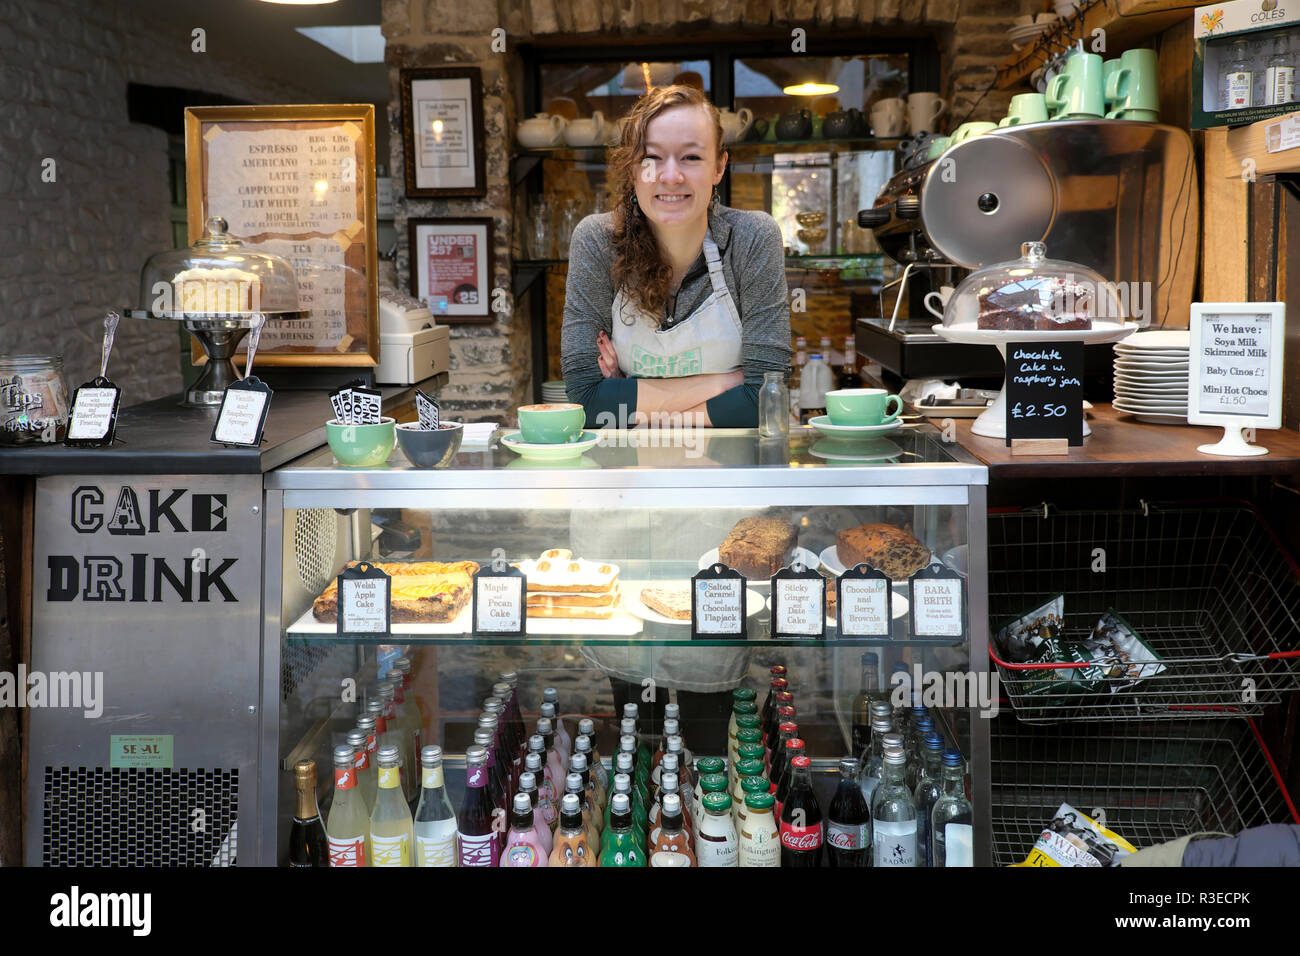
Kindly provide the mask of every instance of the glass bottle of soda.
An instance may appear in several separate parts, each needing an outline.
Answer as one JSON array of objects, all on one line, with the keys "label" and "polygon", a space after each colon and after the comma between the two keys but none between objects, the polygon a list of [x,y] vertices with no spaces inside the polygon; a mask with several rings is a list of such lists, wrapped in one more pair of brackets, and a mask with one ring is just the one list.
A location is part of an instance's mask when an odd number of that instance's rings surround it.
[{"label": "glass bottle of soda", "polygon": [[786,757],[785,750],[786,741],[798,737],[798,726],[794,722],[786,721],[779,725],[776,745],[772,753],[768,771],[768,775],[772,782],[773,788],[771,792],[775,793],[775,788],[779,781],[779,776],[783,769]]},{"label": "glass bottle of soda", "polygon": [[488,790],[487,750],[482,744],[475,744],[466,750],[466,767],[467,785],[460,813],[457,820],[459,849],[458,862],[461,867],[499,867],[499,828],[494,825],[494,805]]},{"label": "glass bottle of soda", "polygon": [[786,797],[782,804],[779,828],[781,847],[781,867],[818,867],[821,863],[823,836],[823,819],[819,804],[811,785],[810,759],[801,752],[791,758],[787,774],[791,781]]},{"label": "glass bottle of soda", "polygon": [[744,826],[738,828],[738,846],[739,867],[779,867],[781,863],[781,852],[778,827],[772,813],[774,799],[771,793],[749,793],[746,797],[746,814]]},{"label": "glass bottle of soda", "polygon": [[351,744],[342,744],[335,748],[333,756],[335,786],[334,795],[326,825],[329,867],[365,867],[369,856],[367,844],[369,837],[369,811],[357,786],[357,773],[354,748]]},{"label": "glass bottle of soda", "polygon": [[855,757],[841,758],[839,766],[840,781],[827,813],[826,828],[827,862],[832,868],[869,867],[871,848],[871,825],[870,810],[858,784],[859,762]]},{"label": "glass bottle of soda", "polygon": [[443,766],[443,753],[441,747],[433,745],[422,748],[420,757],[421,775],[421,792],[414,817],[415,867],[455,867],[457,860],[457,820],[445,786]]},{"label": "glass bottle of soda", "polygon": [[851,727],[852,745],[851,753],[859,758],[869,745],[871,726],[871,705],[877,698],[879,683],[879,661],[877,652],[866,652],[861,655],[862,672],[860,689],[853,702]]},{"label": "glass bottle of soda", "polygon": [[792,789],[797,775],[793,771],[794,760],[805,754],[805,745],[803,740],[799,738],[792,738],[786,742],[786,758],[783,764],[780,779],[776,781],[775,798],[775,813],[779,821],[782,817],[784,805]]},{"label": "glass bottle of soda", "polygon": [[760,713],[760,725],[764,735],[765,744],[768,737],[774,733],[776,705],[776,693],[787,692],[788,682],[785,677],[774,677],[770,682],[770,688]]}]

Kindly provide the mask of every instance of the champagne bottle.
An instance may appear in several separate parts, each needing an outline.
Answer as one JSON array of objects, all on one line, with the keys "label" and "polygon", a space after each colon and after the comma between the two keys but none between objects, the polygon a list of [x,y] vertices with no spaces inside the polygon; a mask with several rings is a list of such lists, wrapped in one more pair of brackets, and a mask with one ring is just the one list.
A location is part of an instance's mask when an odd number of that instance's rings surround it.
[{"label": "champagne bottle", "polygon": [[318,808],[315,790],[316,782],[316,766],[313,760],[302,760],[295,764],[294,777],[297,794],[297,804],[290,833],[289,862],[290,867],[328,867],[328,841]]},{"label": "champagne bottle", "polygon": [[379,783],[375,805],[370,818],[370,839],[372,850],[372,865],[376,867],[408,867],[412,865],[414,839],[411,813],[402,792],[400,770],[400,749],[395,745],[385,745],[378,750]]},{"label": "champagne bottle", "polygon": [[357,783],[357,771],[354,747],[351,743],[337,746],[333,753],[335,788],[326,828],[328,840],[329,862],[330,867],[365,867],[370,856],[369,839],[369,812]]}]

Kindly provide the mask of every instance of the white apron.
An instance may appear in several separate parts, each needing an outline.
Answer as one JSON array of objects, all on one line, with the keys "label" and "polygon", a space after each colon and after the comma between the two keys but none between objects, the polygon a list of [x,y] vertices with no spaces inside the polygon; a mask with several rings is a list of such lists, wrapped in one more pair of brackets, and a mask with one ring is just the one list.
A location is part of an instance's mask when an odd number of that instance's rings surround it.
[{"label": "white apron", "polygon": [[672,378],[703,374],[731,372],[742,368],[741,321],[737,308],[724,279],[719,251],[711,236],[705,235],[703,249],[713,291],[703,304],[687,318],[666,330],[655,328],[654,318],[627,300],[621,289],[615,295],[612,310],[612,340],[623,375],[646,378]]},{"label": "white apron", "polygon": [[[742,367],[740,315],[724,279],[718,247],[707,234],[702,244],[713,290],[702,306],[668,331],[656,330],[652,317],[626,300],[620,290],[615,296],[612,312],[613,342],[623,374],[649,378],[668,378],[733,371]],[[717,547],[737,520],[751,513],[748,509],[711,508],[675,514],[669,529],[650,530],[651,515],[634,509],[615,516],[574,510],[570,531],[573,554],[617,561],[619,556],[696,562],[707,550]],[[652,676],[661,687],[700,693],[715,693],[735,688],[746,675],[750,657],[749,649],[635,646],[581,647],[584,658],[607,674],[635,683]],[[686,577],[675,584],[687,585]],[[653,541],[655,553],[648,551]]]}]

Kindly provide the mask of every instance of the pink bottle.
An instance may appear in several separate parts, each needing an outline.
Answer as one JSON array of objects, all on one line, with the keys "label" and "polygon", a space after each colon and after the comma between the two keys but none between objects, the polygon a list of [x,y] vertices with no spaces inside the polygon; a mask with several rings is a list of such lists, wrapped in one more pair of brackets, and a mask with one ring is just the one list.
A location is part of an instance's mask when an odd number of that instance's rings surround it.
[{"label": "pink bottle", "polygon": [[506,836],[505,845],[500,858],[500,867],[543,867],[549,864],[549,853],[545,851],[538,829],[535,825],[531,798],[527,793],[519,792],[514,798],[510,829]]},{"label": "pink bottle", "polygon": [[551,719],[544,717],[538,719],[537,728],[537,733],[542,736],[546,754],[547,774],[552,780],[556,787],[557,798],[562,796],[564,783],[566,776],[567,756],[561,755],[556,741]]},{"label": "pink bottle", "polygon": [[[547,818],[547,805],[542,802],[537,784],[537,774],[533,771],[527,770],[521,775],[519,792],[529,796],[534,814],[534,823],[543,848],[548,858],[553,848],[553,836]],[[554,806],[550,807],[551,815],[555,815]],[[533,758],[532,762],[536,762],[536,756],[530,754]]]},{"label": "pink bottle", "polygon": [[537,749],[530,749],[525,759],[525,771],[521,778],[521,790],[524,785],[524,776],[531,773],[535,784],[535,791],[534,811],[539,827],[546,830],[545,836],[549,838],[558,815],[558,797],[553,783],[549,778],[545,761],[545,753],[539,735],[535,735],[529,746],[536,740]]},{"label": "pink bottle", "polygon": [[[553,721],[556,737],[556,746],[560,749],[565,767],[572,752],[572,738],[562,722],[558,701],[558,691],[551,686],[543,689],[543,704],[540,712],[541,716],[548,717]],[[552,708],[552,712],[547,712],[547,704]]]}]

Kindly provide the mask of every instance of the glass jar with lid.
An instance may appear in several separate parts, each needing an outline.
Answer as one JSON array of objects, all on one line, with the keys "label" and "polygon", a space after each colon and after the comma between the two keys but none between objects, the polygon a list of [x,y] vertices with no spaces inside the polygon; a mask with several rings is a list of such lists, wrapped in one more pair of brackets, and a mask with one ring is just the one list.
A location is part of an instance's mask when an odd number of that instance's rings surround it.
[{"label": "glass jar with lid", "polygon": [[21,445],[62,442],[65,436],[69,409],[69,398],[61,355],[0,355],[0,445]]},{"label": "glass jar with lid", "polygon": [[1021,247],[1021,258],[995,264],[974,272],[959,284],[944,309],[943,326],[973,328],[985,331],[1043,332],[1069,332],[1122,326],[1126,313],[1123,301],[1115,285],[1091,268],[1080,263],[1048,259],[1044,242],[1024,242]]}]

